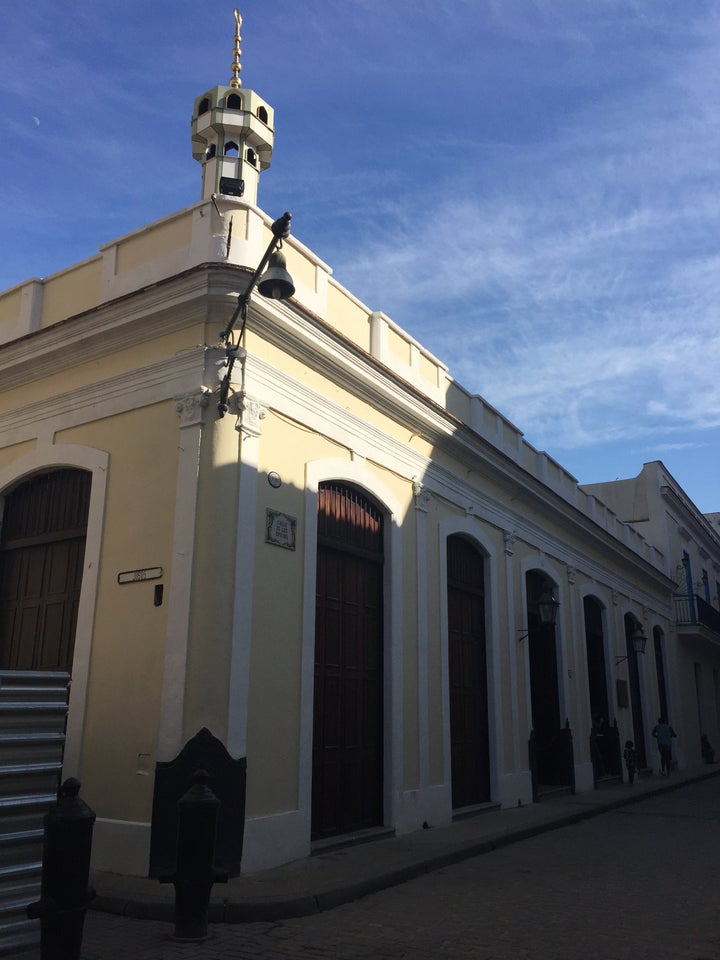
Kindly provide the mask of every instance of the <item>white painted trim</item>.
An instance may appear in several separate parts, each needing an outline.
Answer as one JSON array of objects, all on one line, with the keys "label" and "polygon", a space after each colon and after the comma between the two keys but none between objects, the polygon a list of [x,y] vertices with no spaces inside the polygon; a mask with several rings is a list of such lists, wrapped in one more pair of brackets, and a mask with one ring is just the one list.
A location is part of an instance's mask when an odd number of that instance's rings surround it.
[{"label": "white painted trim", "polygon": [[532,804],[532,781],[529,769],[525,769],[501,776],[499,780],[499,790],[497,798],[503,808],[512,808]]},{"label": "white painted trim", "polygon": [[436,827],[450,824],[452,820],[452,802],[450,785],[444,784],[423,787],[422,789],[401,791],[398,798],[396,817],[394,825],[395,832],[399,835],[416,831],[422,828],[425,823],[429,826]]},{"label": "white painted trim", "polygon": [[[254,393],[270,411],[295,420],[301,419],[304,426],[352,450],[358,455],[385,466],[409,478],[420,477],[425,487],[437,496],[464,507],[472,505],[472,514],[498,529],[512,531],[517,539],[563,564],[574,566],[585,575],[605,583],[620,594],[654,610],[660,615],[672,619],[669,603],[664,607],[658,603],[657,594],[649,589],[648,577],[656,584],[661,573],[641,571],[630,598],[627,581],[611,567],[568,545],[567,540],[553,533],[553,525],[542,528],[505,502],[497,500],[451,471],[365,421],[360,415],[352,412],[256,355],[248,355],[245,368],[252,373]],[[594,529],[586,529],[584,519],[578,527],[578,537],[583,536],[594,546],[601,545],[606,534]],[[485,450],[464,448],[468,458],[485,457]],[[373,379],[363,387],[368,395],[377,388]],[[424,427],[432,434],[434,421],[429,413]],[[613,540],[617,550],[623,550],[621,540]],[[495,465],[487,462],[488,469],[495,469]]]},{"label": "white painted trim", "polygon": [[241,870],[243,874],[267,869],[309,856],[311,851],[309,829],[305,815],[301,809],[268,816],[248,819],[245,824]]},{"label": "white painted trim", "polygon": [[[419,769],[418,776],[420,797],[426,793],[430,785],[429,758],[429,734],[431,719],[429,715],[428,608],[431,602],[428,574],[428,523],[426,493],[422,490],[416,495],[414,508],[416,527],[416,602],[417,632],[418,738]],[[422,815],[419,820],[428,819]]]},{"label": "white painted trim", "polygon": [[147,877],[150,848],[151,823],[138,822],[98,818],[94,825],[91,861],[91,869],[128,876]]},{"label": "white painted trim", "polygon": [[591,727],[587,653],[584,626],[584,612],[581,595],[573,583],[578,573],[568,566],[566,572],[567,594],[566,592],[567,611],[565,622],[569,624],[567,639],[566,660],[563,675],[567,688],[568,717],[571,718],[576,776],[576,788],[579,789],[579,766],[589,760],[589,739]]},{"label": "white painted trim", "polygon": [[522,634],[516,616],[513,550],[515,541],[514,534],[509,531],[503,531],[505,560],[504,567],[510,677],[511,721],[513,734],[513,771],[517,773],[525,769],[524,764],[528,758],[527,747],[521,749],[520,706],[519,694],[520,684],[518,664],[519,646],[519,638]]},{"label": "white painted trim", "polygon": [[[655,725],[657,718],[650,715],[650,704],[651,696],[648,690],[647,671],[645,655],[637,655],[638,681],[641,701],[640,705],[643,723],[643,728],[645,743],[646,760],[649,767],[653,767],[657,761],[652,752],[655,745],[651,732]],[[625,644],[625,614],[630,613],[636,617],[645,630],[645,624],[643,620],[642,610],[632,609],[627,605],[621,615],[621,620],[623,629],[622,636]],[[628,682],[631,703],[630,714],[632,726],[632,688],[630,682]]]},{"label": "white painted trim", "polygon": [[203,400],[207,404],[207,395],[201,393],[178,400],[177,406],[180,417],[178,432],[178,458],[172,550],[172,573],[168,601],[168,609],[157,752],[157,759],[162,762],[174,759],[184,744],[183,728],[193,569],[202,423]]},{"label": "white painted trim", "polygon": [[88,385],[30,402],[21,408],[10,409],[0,414],[0,446],[7,446],[39,437],[48,437],[49,444],[54,433],[173,398],[201,387],[205,354],[203,348],[192,348],[179,355],[94,382]]},{"label": "white painted trim", "polygon": [[86,704],[102,537],[109,455],[106,451],[78,445],[44,445],[0,471],[0,491],[46,468],[63,466],[86,470],[92,474],[92,478],[81,591],[79,600],[72,669],[72,677],[63,768],[63,777],[78,776],[80,763]]},{"label": "white painted trim", "polygon": [[235,588],[229,676],[227,743],[228,752],[234,757],[246,756],[247,750],[247,732],[252,634],[255,561],[258,539],[256,528],[256,518],[258,487],[259,437],[244,435],[240,441],[240,469],[237,510],[237,526],[235,568]]},{"label": "white painted trim", "polygon": [[[594,772],[592,762],[588,760],[577,761],[576,758],[575,765],[575,788],[577,793],[592,791],[595,787]],[[578,739],[574,737],[575,742]]]}]

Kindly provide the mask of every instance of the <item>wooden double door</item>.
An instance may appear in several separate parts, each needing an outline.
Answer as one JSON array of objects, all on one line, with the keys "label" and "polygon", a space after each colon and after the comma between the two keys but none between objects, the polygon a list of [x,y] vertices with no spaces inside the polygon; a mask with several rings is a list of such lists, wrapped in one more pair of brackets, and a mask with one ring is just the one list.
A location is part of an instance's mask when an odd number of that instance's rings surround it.
[{"label": "wooden double door", "polygon": [[383,518],[379,509],[359,491],[338,483],[324,483],[319,490],[314,687],[314,708],[312,792],[312,839],[322,839],[361,831],[383,824]]},{"label": "wooden double door", "polygon": [[82,580],[91,475],[85,471],[64,469],[36,475],[13,490],[4,499],[2,535],[0,542],[0,669],[62,671],[71,672],[79,599]]},{"label": "wooden double door", "polygon": [[452,807],[456,809],[490,801],[490,781],[486,640],[485,631],[484,574],[484,558],[471,543],[460,536],[454,536],[448,539],[447,550],[448,637],[451,762],[452,776]]}]

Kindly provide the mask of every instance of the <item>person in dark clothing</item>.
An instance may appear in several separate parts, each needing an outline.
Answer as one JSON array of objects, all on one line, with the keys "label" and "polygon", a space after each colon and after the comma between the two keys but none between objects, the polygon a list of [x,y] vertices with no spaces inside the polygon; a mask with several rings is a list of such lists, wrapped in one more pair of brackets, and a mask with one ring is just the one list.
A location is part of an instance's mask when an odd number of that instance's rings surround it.
[{"label": "person in dark clothing", "polygon": [[652,736],[656,738],[660,755],[661,766],[659,772],[667,777],[670,773],[672,758],[672,741],[677,735],[673,729],[664,717],[660,717],[652,732]]},{"label": "person in dark clothing", "polygon": [[623,755],[628,775],[629,783],[633,785],[637,767],[637,757],[633,741],[628,739],[625,744]]}]

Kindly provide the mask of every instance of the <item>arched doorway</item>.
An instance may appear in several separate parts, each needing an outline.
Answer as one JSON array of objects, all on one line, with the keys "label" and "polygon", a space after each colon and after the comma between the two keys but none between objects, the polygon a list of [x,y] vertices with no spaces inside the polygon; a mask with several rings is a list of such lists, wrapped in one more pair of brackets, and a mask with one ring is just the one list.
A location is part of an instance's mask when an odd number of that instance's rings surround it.
[{"label": "arched doorway", "polygon": [[355,832],[383,824],[383,571],[384,555],[382,511],[361,492],[340,482],[321,482],[318,492],[318,517],[313,731],[312,806],[312,839],[320,839]]},{"label": "arched doorway", "polygon": [[71,672],[80,592],[82,581],[91,481],[91,473],[76,469],[58,469],[33,476],[5,495],[0,542],[0,669],[64,671]]},{"label": "arched doorway", "polygon": [[603,622],[603,608],[595,597],[585,597],[583,604],[588,676],[588,684],[592,725],[590,740],[594,778],[596,782],[607,776],[617,777],[621,775],[621,757],[617,727],[610,716],[609,705]]},{"label": "arched doorway", "polygon": [[543,622],[540,616],[540,601],[546,592],[552,592],[553,586],[540,571],[529,571],[526,576],[528,641],[533,736],[531,740],[533,755],[531,762],[534,766],[534,778],[538,792],[549,786],[573,786],[572,750],[569,730],[561,725],[556,637],[556,628],[554,622]]},{"label": "arched doorway", "polygon": [[458,809],[490,800],[490,782],[484,588],[484,564],[482,555],[466,538],[457,535],[447,538],[447,579],[450,728],[452,784],[452,807]]},{"label": "arched doorway", "polygon": [[605,726],[610,722],[608,703],[607,683],[602,615],[602,607],[596,599],[587,596],[584,600],[584,617],[591,715],[595,726],[600,722]]}]

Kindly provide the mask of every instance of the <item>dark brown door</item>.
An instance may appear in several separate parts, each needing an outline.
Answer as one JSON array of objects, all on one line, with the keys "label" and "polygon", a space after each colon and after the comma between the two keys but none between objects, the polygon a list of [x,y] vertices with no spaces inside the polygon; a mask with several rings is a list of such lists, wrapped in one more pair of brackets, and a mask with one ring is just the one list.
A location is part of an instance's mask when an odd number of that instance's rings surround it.
[{"label": "dark brown door", "polygon": [[593,726],[600,726],[606,730],[610,724],[605,663],[605,650],[602,620],[602,609],[599,603],[592,597],[585,597],[584,602],[584,615],[591,715]]},{"label": "dark brown door", "polygon": [[527,614],[532,721],[535,738],[537,785],[570,785],[571,773],[568,763],[564,729],[561,725],[556,634],[554,624],[541,622],[538,612],[538,602],[549,583],[540,571],[529,571],[526,575],[527,601]]},{"label": "dark brown door", "polygon": [[448,624],[450,695],[450,723],[453,808],[459,808],[490,800],[489,752],[483,556],[468,542],[458,535],[448,539]]},{"label": "dark brown door", "polygon": [[33,477],[6,496],[4,505],[2,539],[0,543],[0,669],[71,671],[79,599],[82,577],[91,475],[79,470],[59,470]]},{"label": "dark brown door", "polygon": [[382,776],[383,758],[383,573],[382,518],[379,510],[357,491],[338,484],[322,484],[319,494],[314,703],[312,812],[312,838],[317,839],[350,833],[383,824]]}]

